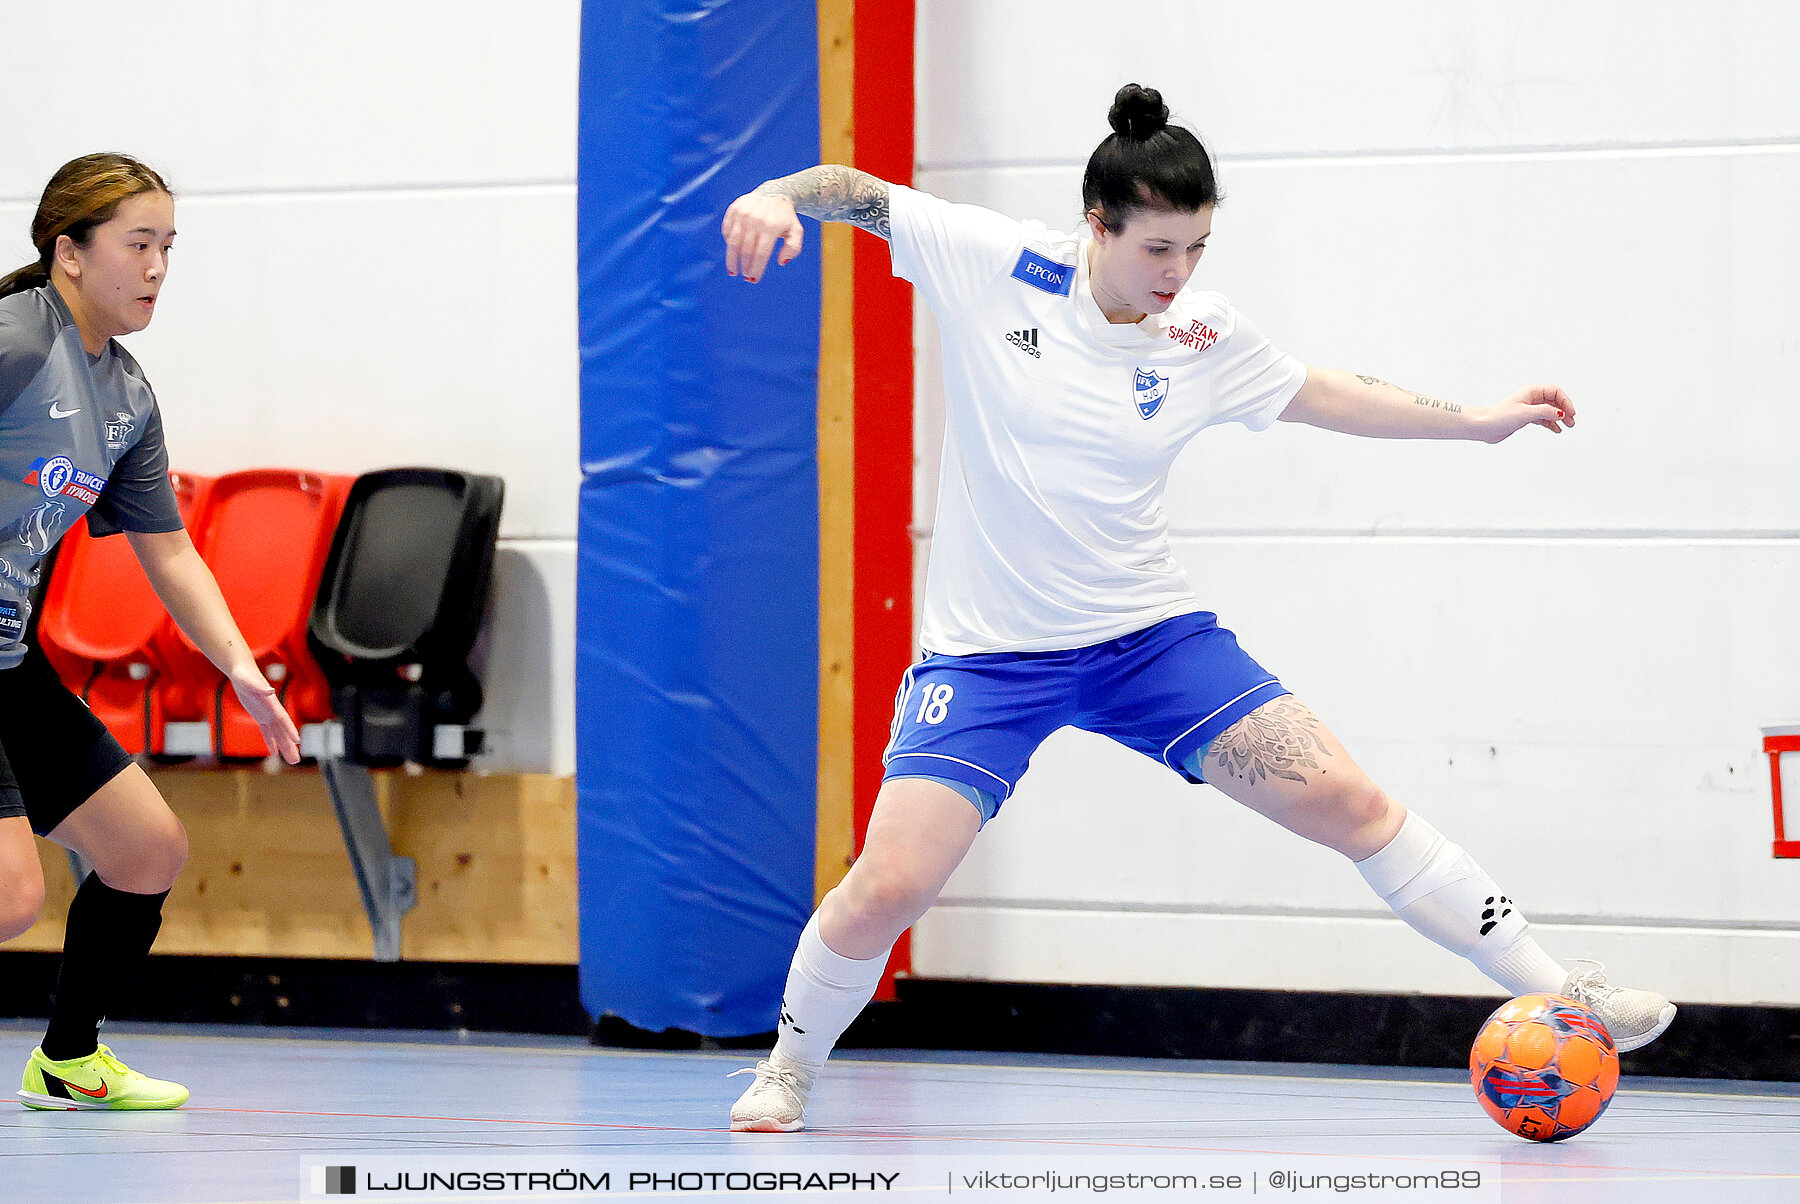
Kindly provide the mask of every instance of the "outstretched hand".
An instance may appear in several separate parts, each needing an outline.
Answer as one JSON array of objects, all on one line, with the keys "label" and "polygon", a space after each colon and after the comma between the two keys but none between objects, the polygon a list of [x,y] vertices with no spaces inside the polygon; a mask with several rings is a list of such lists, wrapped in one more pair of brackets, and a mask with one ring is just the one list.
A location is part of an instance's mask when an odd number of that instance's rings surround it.
[{"label": "outstretched hand", "polygon": [[726,245],[726,269],[729,275],[742,275],[748,283],[755,283],[761,278],[778,241],[784,244],[775,262],[782,267],[801,254],[803,243],[803,230],[791,199],[780,194],[752,192],[738,198],[728,209],[721,226]]},{"label": "outstretched hand", "polygon": [[1575,408],[1571,400],[1561,388],[1551,385],[1527,385],[1488,409],[1483,426],[1482,440],[1497,444],[1528,425],[1538,425],[1556,434],[1575,423]]},{"label": "outstretched hand", "polygon": [[253,669],[241,675],[234,674],[230,680],[244,709],[256,723],[272,755],[278,755],[289,764],[296,764],[300,759],[299,734],[292,718],[286,711],[275,688],[269,684],[260,671]]}]

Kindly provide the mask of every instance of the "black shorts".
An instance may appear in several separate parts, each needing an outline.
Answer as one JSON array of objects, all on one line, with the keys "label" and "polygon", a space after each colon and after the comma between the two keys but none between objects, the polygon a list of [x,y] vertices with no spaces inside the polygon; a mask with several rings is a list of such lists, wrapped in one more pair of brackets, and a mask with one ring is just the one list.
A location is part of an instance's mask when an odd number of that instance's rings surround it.
[{"label": "black shorts", "polygon": [[85,704],[64,685],[35,646],[17,668],[0,670],[0,818],[24,815],[36,833],[44,835],[133,762],[131,757]]}]

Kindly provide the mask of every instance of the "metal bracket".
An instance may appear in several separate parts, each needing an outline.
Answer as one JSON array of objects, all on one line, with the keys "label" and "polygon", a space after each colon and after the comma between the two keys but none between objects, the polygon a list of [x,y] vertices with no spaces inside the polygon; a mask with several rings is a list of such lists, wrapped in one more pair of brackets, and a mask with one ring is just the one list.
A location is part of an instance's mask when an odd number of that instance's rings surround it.
[{"label": "metal bracket", "polygon": [[464,725],[438,724],[432,729],[433,741],[432,756],[441,761],[451,761],[463,759],[486,752],[486,733],[481,729]]},{"label": "metal bracket", "polygon": [[401,919],[417,903],[416,864],[413,858],[395,855],[377,804],[373,778],[366,767],[333,755],[319,759],[320,770],[325,777],[373,934],[374,961],[397,962],[401,955]]}]

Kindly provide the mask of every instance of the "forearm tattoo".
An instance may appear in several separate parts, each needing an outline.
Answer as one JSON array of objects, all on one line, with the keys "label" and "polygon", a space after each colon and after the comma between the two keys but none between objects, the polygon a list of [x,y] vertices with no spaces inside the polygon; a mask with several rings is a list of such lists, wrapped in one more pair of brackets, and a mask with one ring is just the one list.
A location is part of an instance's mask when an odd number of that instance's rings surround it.
[{"label": "forearm tattoo", "polygon": [[1281,697],[1238,721],[1217,738],[1207,756],[1232,776],[1253,785],[1270,776],[1304,784],[1309,780],[1303,770],[1326,771],[1322,763],[1330,757],[1323,738],[1323,727],[1317,717],[1290,695]]},{"label": "forearm tattoo", "polygon": [[1419,395],[1414,398],[1414,404],[1430,408],[1441,409],[1451,413],[1461,413],[1463,409],[1461,405],[1444,401],[1423,395]]},{"label": "forearm tattoo", "polygon": [[[1429,408],[1442,409],[1450,413],[1462,413],[1463,405],[1447,402],[1421,394],[1413,397],[1414,404]],[[1356,379],[1369,386],[1380,386],[1390,388],[1399,388],[1384,380],[1368,375],[1356,374]]]},{"label": "forearm tattoo", "polygon": [[792,200],[797,213],[823,221],[841,221],[855,225],[886,239],[891,237],[889,183],[865,172],[842,165],[824,164],[761,185],[756,191],[786,196]]}]

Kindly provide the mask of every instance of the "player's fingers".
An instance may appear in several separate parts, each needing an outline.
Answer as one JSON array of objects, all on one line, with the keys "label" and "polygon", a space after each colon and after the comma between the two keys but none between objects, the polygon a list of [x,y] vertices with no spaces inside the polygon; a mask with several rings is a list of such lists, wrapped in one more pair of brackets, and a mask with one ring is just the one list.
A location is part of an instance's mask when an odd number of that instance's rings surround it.
[{"label": "player's fingers", "polygon": [[755,248],[763,228],[761,220],[752,212],[739,211],[728,238],[728,273],[748,277],[754,274],[751,270],[755,263]]},{"label": "player's fingers", "polygon": [[746,280],[752,283],[759,281],[763,274],[773,250],[776,236],[774,232],[766,228],[758,228],[754,242],[742,265]]},{"label": "player's fingers", "polygon": [[1540,385],[1532,387],[1531,401],[1537,404],[1551,406],[1557,409],[1565,420],[1572,419],[1574,412],[1573,403],[1564,390],[1554,385]]},{"label": "player's fingers", "polygon": [[1533,415],[1532,420],[1534,424],[1541,426],[1555,433],[1561,433],[1564,416],[1564,412],[1553,404],[1541,404],[1530,407]]},{"label": "player's fingers", "polygon": [[725,267],[728,274],[734,276],[738,274],[740,262],[740,253],[743,223],[734,206],[727,214],[722,225],[722,233],[726,244]]},{"label": "player's fingers", "polygon": [[803,229],[799,221],[795,220],[783,234],[783,248],[778,260],[779,264],[785,266],[800,254],[803,247],[804,237]]},{"label": "player's fingers", "polygon": [[255,721],[271,754],[280,756],[290,764],[297,763],[300,758],[298,729],[272,687],[243,686],[239,688],[240,700]]},{"label": "player's fingers", "polygon": [[271,727],[262,729],[266,744],[272,754],[280,757],[289,764],[297,764],[300,758],[300,750],[297,736]]},{"label": "player's fingers", "polygon": [[299,734],[291,719],[283,711],[283,724],[278,736],[278,744],[277,753],[289,764],[297,763],[300,758]]}]

